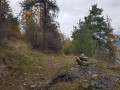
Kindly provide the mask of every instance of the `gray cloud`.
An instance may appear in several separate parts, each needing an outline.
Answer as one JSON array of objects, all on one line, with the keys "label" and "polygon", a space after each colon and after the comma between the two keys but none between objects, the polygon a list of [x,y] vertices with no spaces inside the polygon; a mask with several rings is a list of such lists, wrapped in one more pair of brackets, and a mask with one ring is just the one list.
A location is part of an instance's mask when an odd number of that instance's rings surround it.
[{"label": "gray cloud", "polygon": [[[103,10],[103,15],[106,17],[107,14],[112,20],[112,25],[116,32],[118,31],[118,27],[120,27],[120,11],[119,13],[120,7],[120,0],[57,0],[57,3],[60,8],[60,11],[59,16],[56,20],[60,23],[61,31],[63,33],[68,37],[70,37],[72,33],[73,29],[73,26],[76,26],[80,18],[81,19],[83,20],[85,16],[87,16],[89,13],[90,8],[91,10],[91,5],[95,4],[99,4],[98,5],[99,8],[103,8],[104,12]],[[21,0],[8,0],[11,2],[11,6],[14,11],[14,13],[18,13],[20,10],[20,8],[17,3],[18,2],[23,1]]]}]

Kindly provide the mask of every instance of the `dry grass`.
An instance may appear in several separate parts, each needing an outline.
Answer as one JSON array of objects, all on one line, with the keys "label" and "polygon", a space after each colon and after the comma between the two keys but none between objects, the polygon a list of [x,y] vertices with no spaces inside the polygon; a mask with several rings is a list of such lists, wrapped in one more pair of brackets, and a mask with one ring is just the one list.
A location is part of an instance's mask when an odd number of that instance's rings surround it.
[{"label": "dry grass", "polygon": [[[19,40],[13,40],[11,43],[12,47],[13,46],[12,50],[4,49],[0,48],[0,63],[2,63],[3,62],[1,58],[10,56],[12,62],[7,64],[5,64],[13,69],[9,69],[9,71],[8,73],[12,72],[13,70],[15,71],[13,75],[12,85],[7,85],[7,83],[5,87],[5,85],[0,86],[0,87],[4,88],[8,88],[6,89],[9,90],[11,86],[12,87],[17,86],[21,84],[21,85],[25,83],[28,86],[38,81],[43,83],[49,81],[57,75],[58,73],[66,71],[70,71],[71,69],[71,67],[75,67],[77,63],[76,62],[74,57],[57,54],[49,54],[47,55],[37,50],[33,50],[29,44],[23,41]],[[89,63],[90,62],[96,62],[95,66],[103,70],[103,72],[116,74],[120,74],[120,66],[118,65],[116,65],[102,61],[94,59],[90,59]],[[89,79],[89,77],[87,77],[85,78],[82,79],[84,80],[80,80],[78,79],[69,83],[62,82],[57,84],[56,87],[52,88],[52,90],[80,90],[78,89],[77,89],[76,85],[81,83],[87,78]],[[111,67],[115,68],[115,70],[111,70],[107,68],[107,66],[111,66]],[[56,63],[64,63],[61,65],[55,66]],[[101,62],[103,63],[98,63]],[[117,84],[116,85],[118,88]],[[9,59],[8,60],[9,62]]]}]

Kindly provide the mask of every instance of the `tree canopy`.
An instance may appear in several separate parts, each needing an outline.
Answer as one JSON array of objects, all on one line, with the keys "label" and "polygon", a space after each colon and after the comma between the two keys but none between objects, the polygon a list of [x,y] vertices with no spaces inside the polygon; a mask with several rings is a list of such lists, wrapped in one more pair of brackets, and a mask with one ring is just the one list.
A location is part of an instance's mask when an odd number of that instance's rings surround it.
[{"label": "tree canopy", "polygon": [[103,9],[98,8],[96,3],[95,5],[93,5],[91,10],[89,10],[90,12],[90,14],[84,18],[86,20],[82,21],[80,20],[78,24],[78,27],[74,27],[74,30],[72,35],[74,48],[77,53],[84,53],[89,56],[93,56],[97,48],[98,49],[99,47],[100,51],[104,52],[104,55],[109,56],[111,52],[111,55],[115,55],[116,49],[114,45],[113,45],[115,40],[116,40],[114,33],[113,35],[113,30],[111,26],[110,27],[110,22],[108,18],[107,17],[107,21],[102,15]]}]

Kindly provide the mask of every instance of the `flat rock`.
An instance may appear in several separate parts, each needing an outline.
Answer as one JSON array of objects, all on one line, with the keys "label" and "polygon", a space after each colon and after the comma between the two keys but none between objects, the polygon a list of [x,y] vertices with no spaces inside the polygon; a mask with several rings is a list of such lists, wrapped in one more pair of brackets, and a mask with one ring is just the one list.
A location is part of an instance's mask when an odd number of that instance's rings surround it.
[{"label": "flat rock", "polygon": [[29,87],[33,89],[37,88],[37,85],[36,84],[32,85]]},{"label": "flat rock", "polygon": [[57,63],[53,65],[55,67],[65,64],[63,63]]}]

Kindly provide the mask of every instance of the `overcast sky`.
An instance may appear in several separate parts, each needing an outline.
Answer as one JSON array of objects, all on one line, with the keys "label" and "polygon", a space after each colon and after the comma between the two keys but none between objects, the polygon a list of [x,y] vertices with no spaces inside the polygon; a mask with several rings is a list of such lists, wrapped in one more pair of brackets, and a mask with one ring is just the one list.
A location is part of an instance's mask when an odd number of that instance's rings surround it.
[{"label": "overcast sky", "polygon": [[[120,0],[57,0],[57,3],[60,9],[59,18],[58,16],[57,20],[60,24],[60,29],[62,33],[68,37],[72,36],[73,26],[77,26],[77,24],[80,18],[81,19],[83,20],[85,16],[87,16],[89,13],[89,9],[91,9],[91,5],[95,4],[99,4],[98,5],[99,8],[103,8],[104,12],[103,10],[103,15],[106,17],[107,14],[112,20],[112,26],[115,30],[115,32],[119,32],[120,31],[119,27],[120,27]],[[21,0],[9,0],[14,13],[16,16],[20,11],[20,6],[18,2],[23,1]]]}]

